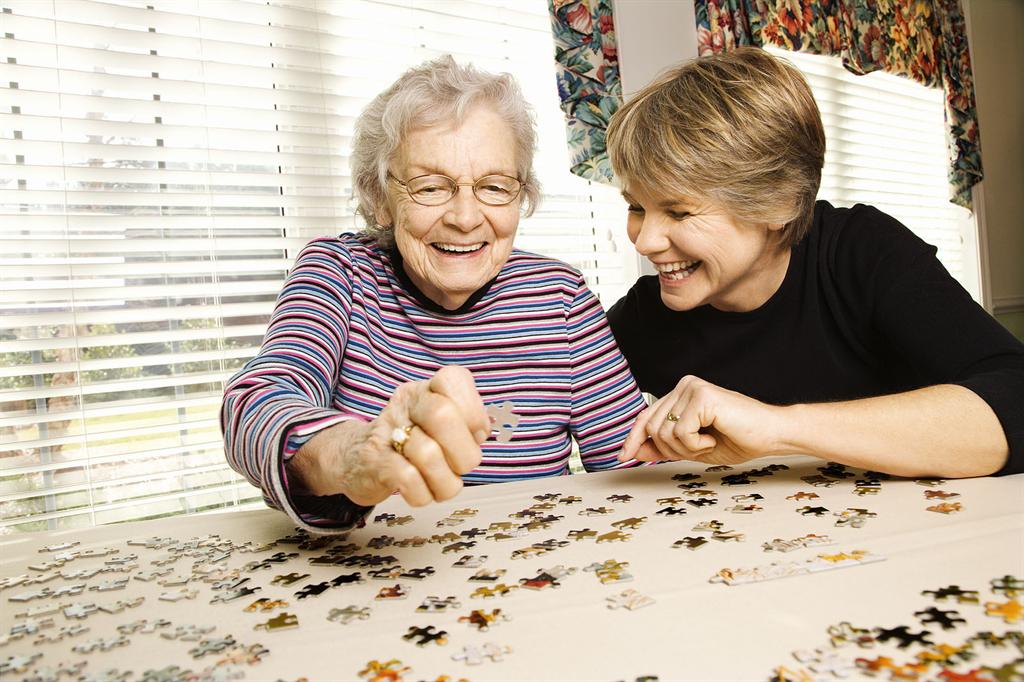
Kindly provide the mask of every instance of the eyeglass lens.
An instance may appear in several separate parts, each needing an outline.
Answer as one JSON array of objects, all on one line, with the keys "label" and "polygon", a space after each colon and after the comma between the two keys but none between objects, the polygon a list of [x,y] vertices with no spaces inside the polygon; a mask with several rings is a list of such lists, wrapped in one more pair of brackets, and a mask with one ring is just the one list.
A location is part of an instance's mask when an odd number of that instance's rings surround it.
[{"label": "eyeglass lens", "polygon": [[[440,205],[450,200],[457,191],[459,184],[445,175],[429,175],[411,178],[406,184],[410,196],[418,203],[426,205]],[[490,175],[479,179],[472,186],[474,194],[481,202],[491,205],[505,205],[514,200],[521,189],[521,183],[515,178],[503,175]]]}]

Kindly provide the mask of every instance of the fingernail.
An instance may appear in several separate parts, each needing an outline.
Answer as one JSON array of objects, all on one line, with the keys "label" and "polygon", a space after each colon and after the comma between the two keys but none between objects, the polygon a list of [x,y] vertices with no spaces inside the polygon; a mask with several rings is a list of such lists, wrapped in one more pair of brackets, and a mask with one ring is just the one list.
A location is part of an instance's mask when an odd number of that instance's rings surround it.
[{"label": "fingernail", "polygon": [[478,442],[479,443],[483,443],[489,438],[490,434],[489,432],[483,430],[479,430],[475,432],[475,436]]}]

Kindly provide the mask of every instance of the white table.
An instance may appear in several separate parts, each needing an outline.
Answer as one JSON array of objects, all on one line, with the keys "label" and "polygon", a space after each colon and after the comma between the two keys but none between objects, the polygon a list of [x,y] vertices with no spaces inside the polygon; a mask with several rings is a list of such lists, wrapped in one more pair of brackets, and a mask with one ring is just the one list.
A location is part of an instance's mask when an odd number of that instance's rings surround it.
[{"label": "white table", "polygon": [[[955,480],[930,488],[909,480],[882,481],[878,494],[856,496],[853,477],[817,488],[800,479],[817,473],[818,460],[790,457],[713,473],[691,463],[470,488],[452,502],[410,511],[398,497],[377,507],[367,526],[332,544],[359,543],[357,554],[393,555],[405,570],[433,565],[437,573],[421,581],[368,579],[369,568],[310,565],[328,549],[300,550],[290,543],[255,552],[242,552],[245,543],[266,543],[295,532],[285,515],[271,510],[186,517],[62,532],[17,535],[0,540],[0,577],[37,576],[104,566],[110,559],[136,553],[137,568],[125,573],[100,573],[86,580],[58,577],[43,584],[10,586],[0,591],[0,636],[33,619],[20,615],[31,609],[90,603],[105,605],[145,597],[141,605],[115,613],[98,612],[79,620],[52,613],[53,626],[0,645],[0,660],[42,653],[23,673],[5,672],[4,679],[32,678],[32,672],[86,661],[79,674],[96,676],[110,669],[132,672],[122,679],[142,679],[144,672],[176,665],[184,670],[261,680],[357,680],[369,661],[400,659],[404,674],[380,679],[434,680],[443,675],[474,680],[632,680],[647,675],[666,680],[765,680],[780,666],[830,680],[821,663],[796,661],[792,652],[821,648],[842,664],[888,657],[894,666],[914,662],[936,648],[914,643],[901,650],[893,639],[864,650],[853,644],[832,648],[827,629],[844,621],[861,628],[907,626],[912,634],[927,629],[934,644],[963,645],[980,631],[1000,635],[1023,627],[986,614],[985,602],[1008,603],[1007,595],[992,592],[990,581],[1008,575],[1024,579],[1024,477]],[[184,587],[130,579],[124,589],[108,592],[88,588],[161,568],[150,563],[168,556],[168,549],[129,546],[126,541],[160,537],[182,541],[210,534],[219,536],[229,570],[283,551],[301,555],[267,569],[240,573],[261,591],[227,603],[209,603],[220,591],[195,576]],[[501,541],[477,537],[475,548],[442,554],[442,544],[374,549],[365,546],[375,536],[388,535],[398,540],[530,520],[509,518],[546,492],[583,498],[543,512],[565,517],[524,537]],[[708,582],[721,569],[794,562],[861,549],[885,557],[885,561],[743,585]],[[466,580],[477,570],[451,567],[462,554],[489,555],[484,568],[508,570],[500,581],[512,585],[556,565],[579,570],[561,579],[558,589],[513,589],[507,596],[484,599],[469,596],[482,584]],[[182,625],[216,626],[206,639],[230,635],[242,645],[261,644],[270,651],[252,666],[242,661],[237,647],[195,658],[188,651],[200,644],[160,636]],[[534,558],[511,558],[513,551],[547,539],[565,540],[571,530],[613,531],[612,522],[646,516],[629,541],[597,543],[592,536]],[[971,660],[950,666],[961,673],[984,666],[997,668],[1021,656],[1012,640],[991,648],[973,639]],[[746,536],[743,541],[710,541],[695,550],[672,547],[700,522],[715,519]],[[114,548],[117,555],[74,559],[47,572],[28,568],[57,555],[41,548],[76,541],[71,553]],[[127,635],[128,644],[84,654],[72,649],[99,639],[111,643],[128,623],[163,618],[171,625]],[[830,536],[834,545],[766,553],[761,544],[776,538],[791,539],[811,533]],[[488,642],[512,648],[501,661],[469,665],[451,655]],[[630,582],[603,585],[586,565],[611,559],[629,563]],[[703,495],[678,488],[673,474],[697,473],[719,503],[698,508],[684,502]],[[448,632],[448,644],[419,647],[402,637],[410,626],[428,625]],[[359,584],[344,584],[300,601],[294,594],[303,586],[359,571],[365,580]],[[475,609],[499,609],[512,617],[482,632],[457,619]],[[724,486],[721,477],[781,462],[791,467],[745,485]],[[913,615],[931,606],[956,611],[965,622],[948,631]],[[638,610],[608,609],[606,598],[632,588],[656,602]],[[978,591],[978,604],[938,601],[922,592],[952,585]],[[935,489],[957,494],[963,510],[945,515],[925,509],[943,501],[924,497]],[[84,583],[87,589],[77,595],[10,602],[11,597]],[[876,514],[860,527],[835,526],[835,512],[862,507]],[[426,596],[455,596],[462,606],[437,613],[415,612]],[[332,609],[369,605],[370,618],[344,624],[327,620]],[[253,629],[284,611],[298,617],[298,627],[271,631]],[[36,638],[80,623],[90,631],[52,643],[35,644]],[[398,581],[409,590],[407,600],[374,601],[377,591]],[[731,496],[755,493],[762,511],[736,514]],[[242,610],[259,597],[287,601],[289,606],[262,613]],[[450,512],[468,507],[479,512],[458,526],[436,527]],[[659,498],[681,496],[686,514],[659,514]],[[372,518],[383,513],[414,516],[413,522],[390,527]],[[193,558],[184,557],[169,565],[173,575],[192,576]],[[273,577],[294,572],[311,576],[290,586],[272,584]],[[197,589],[195,598],[162,602],[161,593]],[[919,679],[938,680],[943,666],[933,662]],[[582,516],[580,510],[605,506],[614,511],[606,516]],[[829,509],[822,516],[802,515],[795,510],[809,505]],[[800,491],[818,494],[819,499],[786,499]],[[608,501],[613,494],[631,494],[630,502]],[[235,663],[212,667],[232,651]],[[863,679],[870,665],[847,672]]]}]

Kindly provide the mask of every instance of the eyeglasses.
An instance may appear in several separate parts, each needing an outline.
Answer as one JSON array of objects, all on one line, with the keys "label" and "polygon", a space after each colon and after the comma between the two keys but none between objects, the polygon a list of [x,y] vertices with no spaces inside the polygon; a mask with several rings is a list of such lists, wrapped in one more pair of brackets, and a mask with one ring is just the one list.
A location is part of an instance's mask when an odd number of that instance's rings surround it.
[{"label": "eyeglasses", "polygon": [[427,206],[438,206],[446,203],[453,198],[461,186],[471,186],[474,195],[482,203],[492,206],[504,206],[514,201],[522,190],[523,183],[516,178],[499,174],[487,175],[471,183],[459,183],[447,176],[439,174],[431,174],[414,177],[404,182],[388,171],[387,176],[403,187],[415,203]]}]

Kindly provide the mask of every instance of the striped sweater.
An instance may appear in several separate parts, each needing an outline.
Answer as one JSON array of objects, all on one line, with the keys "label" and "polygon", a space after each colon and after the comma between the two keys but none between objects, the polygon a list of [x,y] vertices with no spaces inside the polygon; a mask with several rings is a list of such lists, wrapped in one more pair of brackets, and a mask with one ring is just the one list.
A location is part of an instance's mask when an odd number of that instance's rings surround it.
[{"label": "striped sweater", "polygon": [[634,420],[646,405],[609,331],[603,309],[578,272],[555,260],[515,249],[497,276],[456,311],[446,311],[419,292],[405,273],[398,252],[383,249],[366,235],[344,234],[336,239],[316,239],[303,248],[284,284],[261,349],[228,384],[220,414],[229,464],[262,491],[267,504],[288,513],[303,528],[325,532],[346,530],[362,520],[371,508],[357,506],[342,495],[312,498],[289,494],[285,463],[318,431],[349,419],[371,420],[380,413],[401,383],[429,379],[441,366],[457,364],[470,370],[485,405],[511,400],[520,419],[510,443],[484,442],[482,464],[462,478],[469,485],[567,474],[572,436],[577,440],[584,467],[589,471],[618,468],[617,453]]}]

